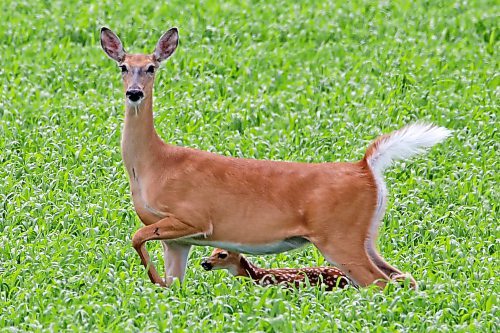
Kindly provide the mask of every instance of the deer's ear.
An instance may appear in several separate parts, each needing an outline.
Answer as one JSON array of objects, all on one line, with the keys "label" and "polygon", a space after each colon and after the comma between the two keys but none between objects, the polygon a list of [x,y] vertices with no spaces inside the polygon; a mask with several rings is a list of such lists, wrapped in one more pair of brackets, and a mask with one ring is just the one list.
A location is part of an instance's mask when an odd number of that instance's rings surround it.
[{"label": "deer's ear", "polygon": [[116,34],[106,27],[102,27],[101,30],[100,41],[101,39],[101,45],[105,53],[112,59],[120,63],[124,60],[126,53],[120,40]]},{"label": "deer's ear", "polygon": [[162,35],[157,44],[153,55],[156,61],[161,62],[165,60],[171,56],[174,52],[177,47],[178,43],[178,31],[176,27],[172,28]]}]

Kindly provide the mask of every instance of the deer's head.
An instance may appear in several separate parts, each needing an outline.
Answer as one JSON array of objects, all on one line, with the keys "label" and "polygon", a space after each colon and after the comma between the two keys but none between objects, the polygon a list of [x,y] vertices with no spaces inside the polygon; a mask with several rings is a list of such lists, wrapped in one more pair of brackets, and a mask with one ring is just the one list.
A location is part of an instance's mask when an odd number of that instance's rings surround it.
[{"label": "deer's head", "polygon": [[158,42],[154,51],[152,54],[127,54],[123,47],[122,43],[116,34],[104,26],[101,30],[101,45],[106,54],[112,59],[116,61],[122,73],[123,80],[127,104],[137,107],[144,99],[149,98],[153,88],[155,73],[161,62],[170,57],[174,52],[178,44],[178,32],[177,28],[172,28],[162,35]]},{"label": "deer's head", "polygon": [[222,249],[217,248],[212,251],[210,257],[204,259],[201,264],[204,269],[208,271],[211,270],[226,269],[235,275],[239,271],[240,267],[241,254],[234,252],[227,251]]}]

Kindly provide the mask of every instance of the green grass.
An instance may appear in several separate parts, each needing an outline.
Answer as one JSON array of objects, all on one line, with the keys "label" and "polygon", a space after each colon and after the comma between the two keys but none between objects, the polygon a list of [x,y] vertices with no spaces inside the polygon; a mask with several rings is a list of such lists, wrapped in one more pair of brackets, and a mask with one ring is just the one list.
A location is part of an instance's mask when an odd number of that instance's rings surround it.
[{"label": "green grass", "polygon": [[[0,40],[0,317],[0,331],[154,331],[225,332],[229,331],[304,332],[354,331],[446,332],[499,331],[499,161],[499,4],[495,1],[427,1],[423,2],[311,1],[306,5],[284,0],[186,3],[182,1],[80,1],[68,6],[65,1],[1,1]],[[99,48],[99,28],[104,24],[116,31],[130,52],[151,52],[160,34],[175,25],[180,28],[181,46],[160,72],[155,91],[156,128],[163,138],[172,143],[241,157],[316,162],[360,159],[372,138],[416,120],[430,121],[454,130],[454,136],[431,150],[429,154],[396,165],[385,174],[390,193],[388,210],[380,229],[379,249],[386,259],[401,270],[411,272],[421,286],[419,291],[391,287],[382,292],[350,289],[326,293],[311,287],[292,293],[276,287],[265,288],[232,278],[224,272],[204,273],[198,263],[211,249],[198,246],[191,252],[185,284],[164,290],[151,285],[130,242],[131,236],[141,225],[133,210],[119,148],[124,103],[119,71]],[[326,264],[315,248],[310,248],[272,256],[251,257],[257,264],[270,267],[297,267]],[[161,267],[160,246],[154,242],[148,247]]]}]

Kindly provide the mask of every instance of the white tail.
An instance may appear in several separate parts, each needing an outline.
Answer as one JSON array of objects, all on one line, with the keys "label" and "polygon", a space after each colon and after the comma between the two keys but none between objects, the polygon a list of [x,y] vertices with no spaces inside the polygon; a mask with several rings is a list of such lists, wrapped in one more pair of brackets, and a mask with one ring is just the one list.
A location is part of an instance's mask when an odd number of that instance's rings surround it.
[{"label": "white tail", "polygon": [[392,164],[393,160],[405,159],[422,152],[426,149],[442,141],[450,135],[451,131],[443,127],[436,126],[431,124],[415,123],[393,132],[387,135],[382,136],[370,145],[365,156],[366,160],[374,172],[381,175],[385,169]]}]

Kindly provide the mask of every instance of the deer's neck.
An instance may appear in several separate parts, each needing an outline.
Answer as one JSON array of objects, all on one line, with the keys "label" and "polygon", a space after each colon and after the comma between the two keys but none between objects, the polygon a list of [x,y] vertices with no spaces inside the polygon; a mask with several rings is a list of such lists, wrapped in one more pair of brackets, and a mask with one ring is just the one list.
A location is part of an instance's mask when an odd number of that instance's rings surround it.
[{"label": "deer's neck", "polygon": [[260,269],[248,261],[245,257],[241,256],[240,261],[240,265],[238,271],[238,276],[243,276],[252,278],[254,280],[259,280],[262,278],[261,269]]},{"label": "deer's neck", "polygon": [[152,92],[149,92],[144,100],[136,107],[126,103],[125,118],[121,144],[122,148],[122,156],[127,169],[131,168],[136,166],[138,162],[142,162],[147,163],[149,159],[154,158],[158,149],[163,143],[155,131],[153,120],[152,102]]}]

